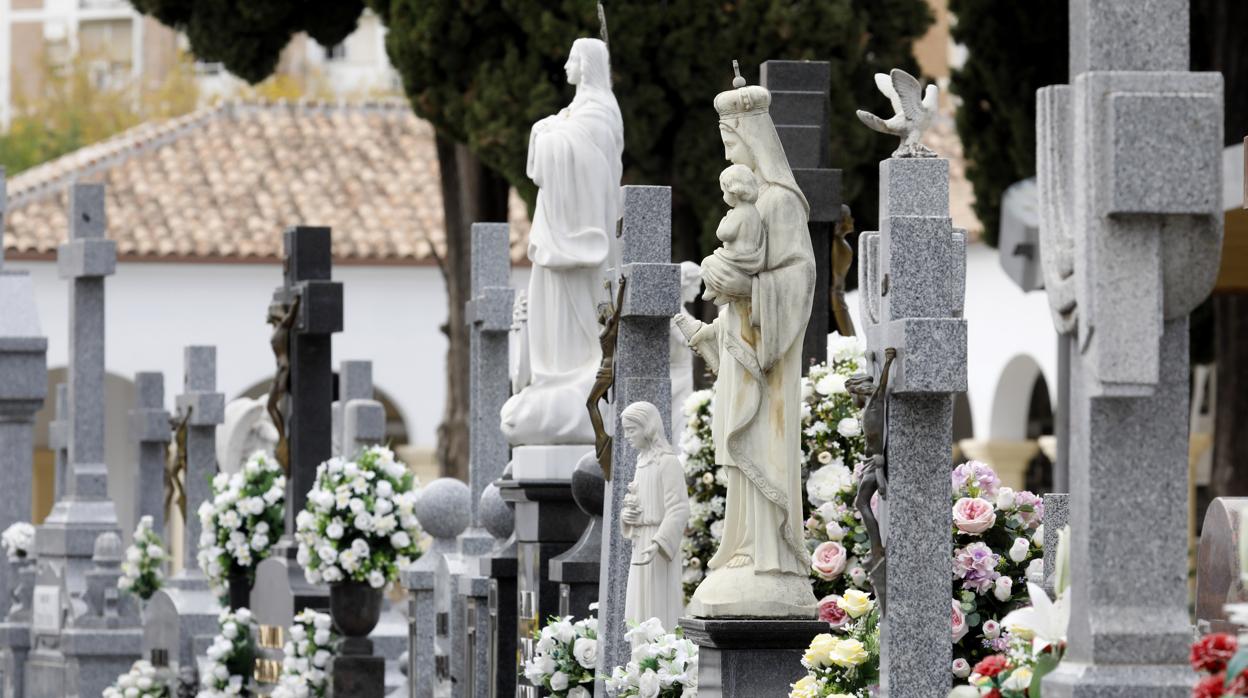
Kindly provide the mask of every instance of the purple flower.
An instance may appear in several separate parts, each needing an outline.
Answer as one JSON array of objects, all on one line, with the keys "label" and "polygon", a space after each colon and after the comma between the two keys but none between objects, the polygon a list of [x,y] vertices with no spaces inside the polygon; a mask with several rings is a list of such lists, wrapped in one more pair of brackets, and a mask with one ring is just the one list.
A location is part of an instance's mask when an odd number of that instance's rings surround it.
[{"label": "purple flower", "polygon": [[1032,512],[1019,512],[1019,516],[1029,528],[1036,526],[1043,520],[1044,508],[1043,498],[1028,491],[1023,490],[1015,493],[1015,506],[1030,506],[1035,510]]},{"label": "purple flower", "polygon": [[[995,472],[989,465],[978,461],[970,460],[956,467],[952,472],[951,481],[954,499],[963,496],[978,496],[990,500],[994,500],[1001,483]],[[978,488],[978,492],[971,492],[972,487]]]},{"label": "purple flower", "polygon": [[955,580],[961,580],[963,589],[970,590],[982,595],[993,589],[995,580],[1002,575],[995,570],[1002,559],[988,545],[982,542],[976,542],[955,551],[953,559],[953,576]]}]

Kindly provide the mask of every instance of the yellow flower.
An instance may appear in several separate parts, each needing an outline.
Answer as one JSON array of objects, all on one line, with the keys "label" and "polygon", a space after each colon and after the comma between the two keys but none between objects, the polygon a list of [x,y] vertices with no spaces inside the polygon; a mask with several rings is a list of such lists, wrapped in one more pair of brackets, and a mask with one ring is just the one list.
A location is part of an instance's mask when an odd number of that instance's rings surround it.
[{"label": "yellow flower", "polygon": [[789,695],[790,698],[818,698],[818,687],[816,679],[812,675],[807,675],[791,686],[792,689]]},{"label": "yellow flower", "polygon": [[1024,666],[1014,670],[1006,680],[1002,684],[1002,688],[1014,691],[1024,691],[1030,686],[1033,675],[1032,669]]},{"label": "yellow flower", "polygon": [[853,668],[868,660],[868,654],[863,644],[855,639],[845,639],[837,642],[828,654],[828,660],[835,665],[845,668]]},{"label": "yellow flower", "polygon": [[829,662],[829,654],[836,642],[833,638],[831,634],[824,633],[815,636],[812,640],[803,658],[810,667],[815,668],[827,666]]},{"label": "yellow flower", "polygon": [[856,589],[850,589],[843,594],[841,598],[837,603],[838,607],[845,611],[850,617],[855,619],[859,618],[871,610],[874,606],[874,602],[867,593]]}]

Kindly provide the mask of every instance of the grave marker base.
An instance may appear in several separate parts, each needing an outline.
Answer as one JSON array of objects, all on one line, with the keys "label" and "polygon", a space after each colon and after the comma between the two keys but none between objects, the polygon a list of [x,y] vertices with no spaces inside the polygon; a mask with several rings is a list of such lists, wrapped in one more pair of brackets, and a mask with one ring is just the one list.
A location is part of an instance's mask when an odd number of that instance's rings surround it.
[{"label": "grave marker base", "polygon": [[816,634],[829,632],[828,623],[816,620],[765,619],[701,619],[685,617],[678,622],[685,635],[698,646],[698,694],[700,698],[750,698],[788,695],[791,685],[807,673],[799,661]]}]

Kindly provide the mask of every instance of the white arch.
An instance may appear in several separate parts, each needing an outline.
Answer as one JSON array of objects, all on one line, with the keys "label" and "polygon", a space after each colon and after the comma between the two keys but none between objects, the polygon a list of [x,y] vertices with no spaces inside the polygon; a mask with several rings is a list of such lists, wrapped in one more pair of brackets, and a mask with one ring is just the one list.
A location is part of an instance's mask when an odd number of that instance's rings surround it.
[{"label": "white arch", "polygon": [[993,396],[990,418],[990,439],[1020,441],[1026,440],[1031,397],[1037,378],[1043,375],[1040,364],[1030,354],[1017,354],[1006,363],[1001,372]]}]

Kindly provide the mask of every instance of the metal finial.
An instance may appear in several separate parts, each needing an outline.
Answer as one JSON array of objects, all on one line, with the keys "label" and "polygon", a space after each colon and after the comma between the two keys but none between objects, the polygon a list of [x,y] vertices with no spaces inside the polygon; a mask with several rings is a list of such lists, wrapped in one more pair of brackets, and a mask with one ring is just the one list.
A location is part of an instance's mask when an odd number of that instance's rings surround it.
[{"label": "metal finial", "polygon": [[732,83],[734,88],[741,88],[746,86],[746,80],[741,75],[738,62],[735,58],[732,62],[735,76]]}]

